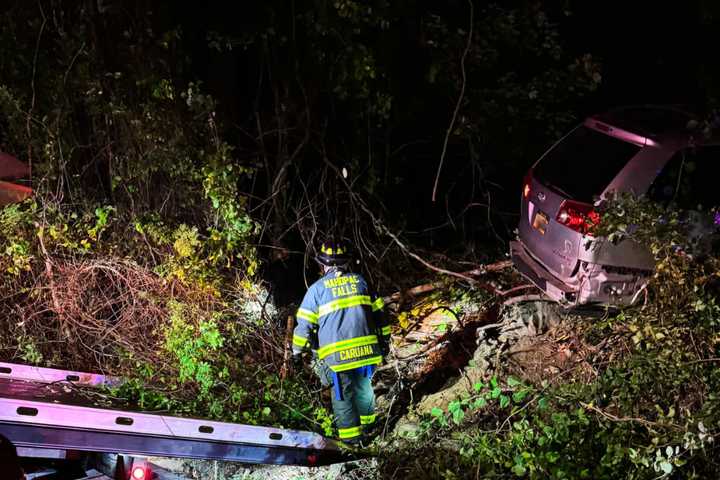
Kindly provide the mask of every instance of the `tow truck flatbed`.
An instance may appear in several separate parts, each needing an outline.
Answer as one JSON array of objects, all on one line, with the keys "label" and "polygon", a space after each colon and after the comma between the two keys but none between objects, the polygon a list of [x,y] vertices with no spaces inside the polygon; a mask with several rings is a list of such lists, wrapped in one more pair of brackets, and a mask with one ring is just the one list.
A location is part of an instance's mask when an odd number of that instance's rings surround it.
[{"label": "tow truck flatbed", "polygon": [[92,399],[78,391],[77,386],[96,386],[116,383],[117,379],[86,373],[0,363],[0,431],[18,447],[95,452],[122,453],[133,455],[222,460],[250,463],[315,466],[349,460],[335,441],[312,432],[237,424],[140,412],[95,406]]}]

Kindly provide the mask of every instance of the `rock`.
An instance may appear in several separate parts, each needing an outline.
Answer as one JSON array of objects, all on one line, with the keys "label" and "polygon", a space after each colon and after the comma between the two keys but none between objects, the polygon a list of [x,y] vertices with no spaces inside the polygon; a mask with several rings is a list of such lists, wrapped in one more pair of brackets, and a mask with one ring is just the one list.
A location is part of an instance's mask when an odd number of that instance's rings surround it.
[{"label": "rock", "polygon": [[508,323],[508,326],[512,325],[519,330],[514,338],[518,338],[521,336],[534,336],[544,333],[550,328],[558,325],[562,319],[558,305],[553,302],[547,301],[532,301],[509,305],[502,314],[503,319]]},{"label": "rock", "polygon": [[492,359],[496,353],[497,343],[491,339],[487,339],[477,347],[472,358],[469,363],[463,370],[463,374],[452,382],[450,386],[430,395],[425,396],[419,403],[416,409],[419,414],[429,414],[432,409],[437,407],[446,410],[450,402],[469,394],[474,391],[473,387],[475,383],[483,381],[487,372],[490,367]]},{"label": "rock", "polygon": [[[559,324],[561,320],[557,305],[551,302],[539,301],[511,304],[503,310],[496,325],[492,329],[480,327],[477,347],[472,358],[459,377],[450,381],[439,391],[427,395],[416,405],[416,412],[420,415],[429,414],[433,408],[447,409],[448,405],[453,401],[473,393],[475,383],[482,382],[486,379],[493,363],[501,352],[505,350],[505,344],[512,345],[522,344],[545,332],[550,328]],[[396,433],[408,431],[412,431],[412,427],[404,426],[394,429]],[[493,329],[498,331],[497,340],[493,339],[489,332]],[[412,425],[412,421],[406,421],[407,425]]]},{"label": "rock", "polygon": [[421,427],[419,423],[408,420],[405,416],[396,426],[394,434],[399,437],[406,439],[412,440],[418,438],[421,432]]},{"label": "rock", "polygon": [[[471,395],[475,392],[474,385],[480,382],[485,383],[488,377],[494,372],[501,357],[511,356],[526,348],[532,348],[549,330],[554,329],[562,323],[563,317],[558,306],[552,302],[540,301],[531,301],[505,306],[495,323],[477,328],[477,346],[471,359],[457,378],[451,379],[438,391],[424,396],[409,413],[399,420],[393,431],[393,443],[400,445],[420,435],[422,427],[420,418],[425,415],[429,415],[433,408],[439,408],[446,411],[451,402]],[[551,364],[541,364],[541,368],[556,368]]]}]

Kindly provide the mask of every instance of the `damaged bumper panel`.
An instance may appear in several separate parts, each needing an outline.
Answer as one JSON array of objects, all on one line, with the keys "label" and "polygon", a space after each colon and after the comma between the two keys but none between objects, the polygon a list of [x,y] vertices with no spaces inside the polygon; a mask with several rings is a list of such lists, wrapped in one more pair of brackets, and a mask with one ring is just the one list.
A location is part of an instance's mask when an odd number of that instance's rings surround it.
[{"label": "damaged bumper panel", "polygon": [[510,241],[510,252],[513,263],[520,273],[544,292],[553,300],[565,304],[571,303],[574,304],[576,299],[576,291],[561,282],[529,255],[523,245],[518,241]]},{"label": "damaged bumper panel", "polygon": [[618,306],[624,306],[631,305],[636,302],[647,283],[651,272],[647,271],[621,270],[582,261],[578,271],[571,281],[564,281],[556,277],[531,255],[520,241],[511,241],[510,246],[510,252],[512,261],[520,273],[539,288],[551,299],[567,307],[588,304],[598,304]]},{"label": "damaged bumper panel", "polygon": [[627,269],[620,269],[612,267],[584,262],[581,263],[578,274],[578,303],[599,303],[608,305],[627,306],[635,303],[646,286],[652,272],[643,270]]}]

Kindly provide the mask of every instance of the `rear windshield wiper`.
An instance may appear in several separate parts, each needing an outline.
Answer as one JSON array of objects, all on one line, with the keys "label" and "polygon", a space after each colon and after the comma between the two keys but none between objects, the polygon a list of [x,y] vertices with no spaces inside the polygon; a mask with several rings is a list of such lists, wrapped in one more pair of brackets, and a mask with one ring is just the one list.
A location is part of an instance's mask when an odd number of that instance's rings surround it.
[{"label": "rear windshield wiper", "polygon": [[556,193],[564,196],[568,199],[573,199],[573,196],[571,195],[567,192],[562,189],[551,183],[541,179],[540,182],[546,187],[552,190]]}]

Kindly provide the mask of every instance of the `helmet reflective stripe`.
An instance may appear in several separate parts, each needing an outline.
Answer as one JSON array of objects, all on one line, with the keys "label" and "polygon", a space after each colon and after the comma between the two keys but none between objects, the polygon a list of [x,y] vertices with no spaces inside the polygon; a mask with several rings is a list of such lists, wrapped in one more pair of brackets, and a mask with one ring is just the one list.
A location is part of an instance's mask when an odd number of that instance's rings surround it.
[{"label": "helmet reflective stripe", "polygon": [[338,254],[336,255],[341,255],[345,253],[345,249],[342,247],[338,246],[333,249],[333,247],[323,244],[321,247],[321,252],[326,254],[329,255]]},{"label": "helmet reflective stripe", "polygon": [[337,242],[333,240],[327,240],[321,244],[319,253],[317,259],[321,264],[328,266],[336,266],[344,264],[350,261],[348,247],[340,242]]}]

